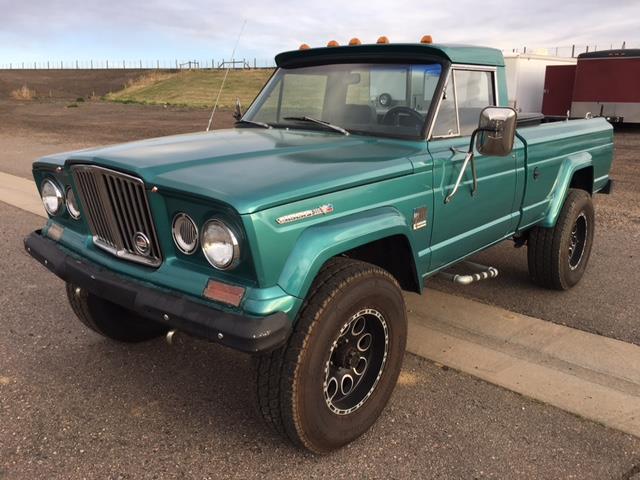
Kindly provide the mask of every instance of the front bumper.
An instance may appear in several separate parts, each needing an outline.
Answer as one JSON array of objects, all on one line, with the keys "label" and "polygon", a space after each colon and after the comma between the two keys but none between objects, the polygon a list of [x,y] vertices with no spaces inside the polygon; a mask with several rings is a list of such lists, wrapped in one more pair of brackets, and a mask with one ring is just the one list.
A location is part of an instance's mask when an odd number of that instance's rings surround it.
[{"label": "front bumper", "polygon": [[281,312],[262,317],[256,317],[218,310],[188,297],[150,284],[130,279],[112,272],[92,262],[70,255],[56,242],[43,236],[41,231],[35,231],[25,238],[24,243],[27,252],[57,276],[66,281],[86,290],[95,295],[122,306],[150,319],[194,336],[204,338],[244,352],[259,353],[271,351],[283,345],[290,335],[292,328],[290,320],[285,313]]}]

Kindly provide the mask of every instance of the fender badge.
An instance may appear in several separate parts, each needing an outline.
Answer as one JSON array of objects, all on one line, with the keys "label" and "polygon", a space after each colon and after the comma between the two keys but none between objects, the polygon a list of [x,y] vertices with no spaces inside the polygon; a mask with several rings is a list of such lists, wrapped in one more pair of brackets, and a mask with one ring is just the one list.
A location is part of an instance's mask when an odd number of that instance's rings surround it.
[{"label": "fender badge", "polygon": [[279,224],[285,224],[316,216],[323,215],[331,214],[334,210],[333,204],[327,204],[313,209],[307,210],[290,214],[277,218],[276,221]]}]

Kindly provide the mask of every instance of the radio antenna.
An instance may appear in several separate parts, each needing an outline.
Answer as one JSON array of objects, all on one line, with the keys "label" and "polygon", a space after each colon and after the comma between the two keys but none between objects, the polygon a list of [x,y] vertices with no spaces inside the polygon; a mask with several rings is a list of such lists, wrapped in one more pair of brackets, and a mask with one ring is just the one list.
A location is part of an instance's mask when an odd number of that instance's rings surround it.
[{"label": "radio antenna", "polygon": [[[228,75],[232,65],[229,65],[226,70],[212,110],[208,123],[206,130],[208,132],[210,130],[213,120],[220,98],[222,92]],[[244,29],[247,21],[245,19],[242,24],[241,28],[235,43],[231,56],[231,64],[235,66],[235,53]]]}]

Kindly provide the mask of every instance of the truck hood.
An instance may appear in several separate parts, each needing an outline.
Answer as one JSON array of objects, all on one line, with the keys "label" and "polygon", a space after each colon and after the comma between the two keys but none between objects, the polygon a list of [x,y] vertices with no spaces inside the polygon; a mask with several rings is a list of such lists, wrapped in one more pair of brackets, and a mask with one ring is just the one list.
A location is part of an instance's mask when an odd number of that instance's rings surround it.
[{"label": "truck hood", "polygon": [[79,151],[47,158],[51,160],[90,163],[129,172],[140,177],[149,185],[222,201],[232,206],[241,214],[254,212],[305,198],[411,173],[414,169],[410,157],[421,150],[418,143],[353,135],[343,136],[332,133],[298,130],[239,128],[205,133],[198,133],[166,137]]}]

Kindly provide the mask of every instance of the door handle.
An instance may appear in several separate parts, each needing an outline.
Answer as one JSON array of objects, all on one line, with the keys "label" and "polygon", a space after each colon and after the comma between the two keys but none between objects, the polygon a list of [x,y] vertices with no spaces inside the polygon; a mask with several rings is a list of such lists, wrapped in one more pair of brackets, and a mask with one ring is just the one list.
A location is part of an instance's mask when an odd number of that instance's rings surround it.
[{"label": "door handle", "polygon": [[533,171],[533,179],[535,180],[539,178],[541,174],[539,168],[537,167],[535,167]]}]

